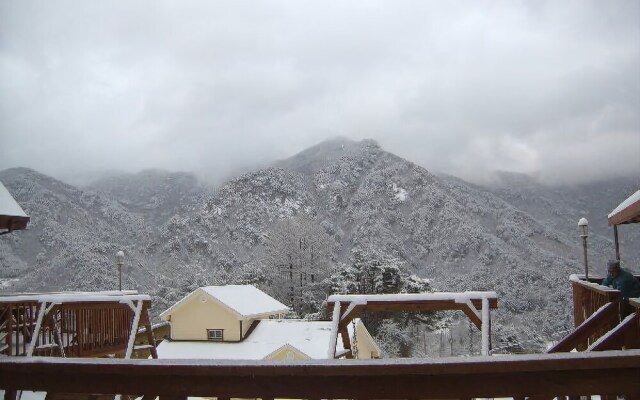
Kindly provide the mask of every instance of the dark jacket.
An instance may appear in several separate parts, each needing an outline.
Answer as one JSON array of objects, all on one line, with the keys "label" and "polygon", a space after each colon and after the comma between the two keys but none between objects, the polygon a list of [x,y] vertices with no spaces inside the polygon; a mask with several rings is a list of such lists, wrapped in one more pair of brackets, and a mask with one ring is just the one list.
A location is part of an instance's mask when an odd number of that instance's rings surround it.
[{"label": "dark jacket", "polygon": [[606,286],[610,286],[620,291],[623,298],[633,298],[640,297],[640,282],[629,272],[621,268],[620,272],[616,278],[613,278],[609,275],[603,280],[602,285]]}]

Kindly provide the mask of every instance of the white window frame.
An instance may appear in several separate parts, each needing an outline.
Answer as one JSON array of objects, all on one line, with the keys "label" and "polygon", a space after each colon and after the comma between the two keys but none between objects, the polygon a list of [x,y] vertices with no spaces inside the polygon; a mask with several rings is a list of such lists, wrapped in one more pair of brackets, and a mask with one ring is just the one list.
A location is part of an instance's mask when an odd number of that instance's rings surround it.
[{"label": "white window frame", "polygon": [[207,329],[207,339],[213,341],[223,341],[224,337],[224,329]]}]

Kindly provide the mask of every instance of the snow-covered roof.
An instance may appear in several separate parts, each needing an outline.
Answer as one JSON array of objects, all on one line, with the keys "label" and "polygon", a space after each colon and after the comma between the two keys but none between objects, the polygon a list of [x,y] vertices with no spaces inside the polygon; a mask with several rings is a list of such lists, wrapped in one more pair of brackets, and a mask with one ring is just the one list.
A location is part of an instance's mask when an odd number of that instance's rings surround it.
[{"label": "snow-covered roof", "polygon": [[26,215],[26,214],[20,206],[14,199],[4,185],[0,181],[0,229],[25,229],[30,217]]},{"label": "snow-covered roof", "polygon": [[186,296],[164,312],[160,314],[160,318],[164,318],[173,313],[190,298],[197,293],[205,293],[223,304],[242,317],[251,317],[270,314],[286,313],[289,308],[265,293],[251,285],[228,285],[224,286],[209,286],[200,288]]},{"label": "snow-covered roof", "polygon": [[[261,320],[249,337],[240,342],[188,341],[163,341],[158,347],[158,355],[160,359],[233,359],[260,360],[265,358],[284,346],[289,345],[312,359],[325,359],[327,356],[332,326],[331,321],[275,320]],[[338,340],[336,347],[337,352],[343,352],[342,340]]]},{"label": "snow-covered roof", "polygon": [[633,194],[617,206],[608,216],[609,225],[615,225],[629,223],[640,222],[640,189]]},{"label": "snow-covered roof", "polygon": [[225,286],[210,286],[201,288],[205,291],[245,317],[255,315],[287,312],[289,308],[252,285],[227,285]]}]

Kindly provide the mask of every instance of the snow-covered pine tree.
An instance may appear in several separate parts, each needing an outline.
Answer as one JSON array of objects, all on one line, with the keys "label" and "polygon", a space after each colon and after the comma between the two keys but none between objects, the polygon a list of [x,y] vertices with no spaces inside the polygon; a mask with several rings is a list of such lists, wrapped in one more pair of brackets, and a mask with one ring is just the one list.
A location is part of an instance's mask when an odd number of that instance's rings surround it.
[{"label": "snow-covered pine tree", "polygon": [[[428,280],[409,274],[404,262],[376,248],[353,250],[350,265],[342,265],[335,269],[328,281],[332,293],[353,294],[384,294],[428,292],[432,291]],[[366,313],[363,317],[369,330],[377,339],[386,355],[408,357],[413,354],[413,349],[418,343],[412,339],[412,332],[417,325],[429,330],[434,328],[437,317],[434,313],[384,312]]]}]

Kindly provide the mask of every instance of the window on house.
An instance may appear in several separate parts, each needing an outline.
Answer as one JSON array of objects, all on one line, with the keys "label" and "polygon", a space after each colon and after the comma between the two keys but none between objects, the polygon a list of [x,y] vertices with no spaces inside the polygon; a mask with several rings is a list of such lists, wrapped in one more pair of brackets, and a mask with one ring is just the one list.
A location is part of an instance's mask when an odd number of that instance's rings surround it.
[{"label": "window on house", "polygon": [[223,339],[223,329],[207,329],[207,336],[209,340],[222,341]]}]

